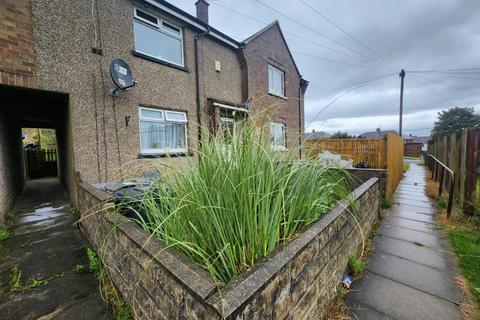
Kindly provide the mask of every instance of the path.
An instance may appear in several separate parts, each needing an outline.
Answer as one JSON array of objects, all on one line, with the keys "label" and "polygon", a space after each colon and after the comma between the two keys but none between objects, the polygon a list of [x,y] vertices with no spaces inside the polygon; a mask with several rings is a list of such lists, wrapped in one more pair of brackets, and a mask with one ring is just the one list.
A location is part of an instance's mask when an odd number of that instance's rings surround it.
[{"label": "path", "polygon": [[[109,319],[106,306],[99,294],[98,283],[92,274],[88,272],[88,262],[86,256],[86,243],[83,239],[78,228],[73,225],[74,219],[67,209],[68,204],[61,185],[57,179],[29,180],[24,191],[17,201],[13,215],[13,223],[10,229],[12,235],[8,240],[0,242],[0,319]],[[16,265],[21,272],[21,283],[24,288],[28,284],[30,279],[45,279],[52,278],[47,283],[33,288],[12,292],[9,282],[11,278],[11,270]],[[82,271],[75,270],[80,263],[86,268]]]},{"label": "path", "polygon": [[462,319],[457,305],[464,299],[456,284],[455,278],[457,274],[456,263],[453,256],[446,252],[451,252],[448,241],[443,233],[436,228],[434,217],[435,208],[424,192],[426,170],[413,161],[408,171],[400,183],[394,196],[395,204],[385,215],[378,233],[373,242],[375,249],[367,259],[368,265],[364,276],[353,283],[351,292],[345,298],[346,304],[358,319],[420,319],[425,320]]}]

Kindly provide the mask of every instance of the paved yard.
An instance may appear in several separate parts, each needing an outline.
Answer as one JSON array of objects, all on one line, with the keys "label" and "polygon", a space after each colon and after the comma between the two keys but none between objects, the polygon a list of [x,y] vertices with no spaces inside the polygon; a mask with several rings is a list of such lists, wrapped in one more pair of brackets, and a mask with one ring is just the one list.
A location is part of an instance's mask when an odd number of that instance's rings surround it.
[{"label": "paved yard", "polygon": [[346,303],[351,311],[360,319],[420,319],[425,320],[462,319],[458,306],[464,297],[455,283],[455,277],[458,273],[454,256],[447,252],[452,252],[446,237],[435,225],[434,218],[435,208],[424,192],[426,169],[413,162],[398,187],[394,197],[395,204],[386,214],[382,222],[379,233],[374,240],[375,251],[367,258],[368,266],[364,276],[353,284],[351,292],[346,296]]},{"label": "paved yard", "polygon": [[[0,319],[106,319],[110,318],[105,304],[99,294],[98,284],[93,274],[88,272],[86,253],[86,243],[77,227],[73,226],[74,220],[67,208],[68,203],[58,179],[41,179],[29,181],[24,191],[18,200],[14,212],[13,224],[10,230],[12,234],[9,239],[0,243]],[[11,269],[16,266],[21,273],[21,284],[23,290],[12,292],[9,282],[11,278]],[[49,279],[48,283],[44,283],[32,288],[25,288],[32,279],[40,280]],[[74,269],[79,263],[86,266],[85,270],[79,272]]]}]

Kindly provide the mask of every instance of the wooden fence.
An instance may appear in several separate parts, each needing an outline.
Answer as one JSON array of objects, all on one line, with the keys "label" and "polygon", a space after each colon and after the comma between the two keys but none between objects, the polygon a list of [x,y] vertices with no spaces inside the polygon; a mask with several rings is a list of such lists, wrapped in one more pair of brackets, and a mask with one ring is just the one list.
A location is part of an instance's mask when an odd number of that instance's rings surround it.
[{"label": "wooden fence", "polygon": [[387,133],[386,139],[333,139],[311,140],[306,140],[306,151],[307,157],[314,159],[318,157],[318,154],[327,150],[335,154],[341,155],[342,159],[347,160],[352,160],[355,167],[362,160],[370,167],[376,169],[387,169],[388,172],[386,193],[389,197],[394,193],[397,186],[403,175],[403,154],[404,150],[403,139],[398,135],[391,133]]},{"label": "wooden fence", "polygon": [[57,176],[57,157],[56,150],[29,150],[25,152],[25,159],[27,172],[27,176],[32,179],[37,178],[52,176]]},{"label": "wooden fence", "polygon": [[[454,134],[433,139],[428,142],[428,153],[433,155],[455,172],[454,186],[455,190],[453,197],[454,199],[454,207],[468,213],[478,212],[480,208],[480,178],[479,180],[480,158],[479,154],[480,148],[480,128],[471,128]],[[450,184],[449,179],[444,179],[444,190],[448,190],[446,187]]]}]

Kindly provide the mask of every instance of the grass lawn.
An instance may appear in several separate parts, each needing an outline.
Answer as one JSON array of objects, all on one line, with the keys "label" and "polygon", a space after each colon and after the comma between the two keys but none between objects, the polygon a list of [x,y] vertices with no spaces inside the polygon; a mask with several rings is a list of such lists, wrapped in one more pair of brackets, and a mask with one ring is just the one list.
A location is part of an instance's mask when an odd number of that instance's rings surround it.
[{"label": "grass lawn", "polygon": [[448,230],[448,235],[451,242],[458,257],[463,274],[469,282],[471,291],[478,305],[480,305],[480,230],[470,229],[462,227],[453,227]]}]

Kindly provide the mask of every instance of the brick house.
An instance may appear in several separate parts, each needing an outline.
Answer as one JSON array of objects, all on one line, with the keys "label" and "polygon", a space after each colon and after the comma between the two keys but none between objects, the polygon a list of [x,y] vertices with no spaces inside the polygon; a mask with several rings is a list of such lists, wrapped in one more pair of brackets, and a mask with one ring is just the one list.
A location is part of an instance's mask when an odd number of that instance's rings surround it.
[{"label": "brick house", "polygon": [[[240,43],[208,24],[208,3],[203,0],[196,1],[197,17],[193,16],[162,0],[96,0],[88,1],[60,0],[4,0],[0,9],[0,195],[0,220],[23,186],[25,179],[22,145],[21,127],[56,129],[59,177],[72,200],[76,201],[75,172],[79,172],[83,180],[94,183],[118,180],[125,174],[146,163],[160,165],[169,154],[174,156],[179,166],[189,157],[194,156],[201,133],[198,126],[227,127],[240,116],[272,109],[264,126],[271,131],[272,146],[279,149],[292,148],[301,144],[304,112],[303,97],[308,84],[301,76],[277,21]],[[109,64],[115,58],[121,58],[129,64],[138,85],[114,98],[107,92],[114,87],[109,74]]]}]

